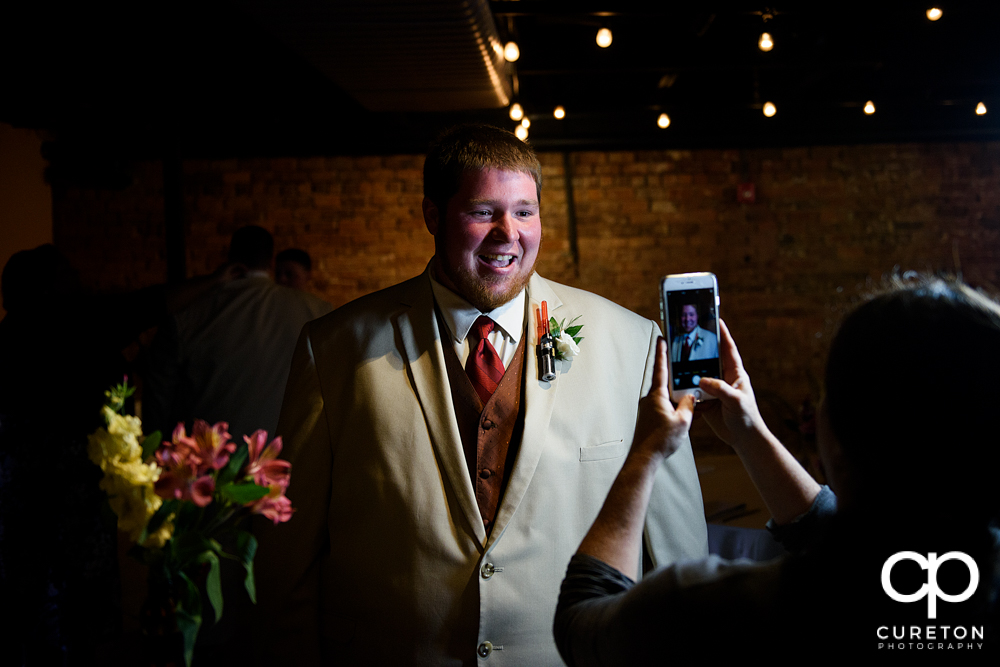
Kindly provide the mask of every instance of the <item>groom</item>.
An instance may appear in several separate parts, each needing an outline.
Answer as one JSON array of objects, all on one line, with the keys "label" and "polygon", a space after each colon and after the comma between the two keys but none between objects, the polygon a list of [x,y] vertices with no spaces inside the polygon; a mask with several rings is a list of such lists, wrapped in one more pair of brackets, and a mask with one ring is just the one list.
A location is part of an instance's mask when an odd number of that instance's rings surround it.
[{"label": "groom", "polygon": [[[278,429],[294,471],[288,493],[297,511],[291,522],[262,530],[258,563],[260,600],[270,626],[279,625],[281,657],[295,664],[561,665],[551,634],[552,618],[565,565],[596,516],[631,444],[638,402],[649,386],[658,327],[602,298],[543,279],[533,272],[540,244],[540,165],[532,149],[508,132],[488,126],[460,126],[444,134],[425,159],[423,216],[435,240],[435,254],[423,275],[355,301],[304,327],[293,361]],[[690,445],[668,459],[659,472],[647,520],[646,541],[650,560],[657,565],[708,554],[702,501]],[[554,318],[584,324],[579,355],[556,362],[556,378],[550,382],[540,380],[536,354],[538,310],[543,301]]]}]

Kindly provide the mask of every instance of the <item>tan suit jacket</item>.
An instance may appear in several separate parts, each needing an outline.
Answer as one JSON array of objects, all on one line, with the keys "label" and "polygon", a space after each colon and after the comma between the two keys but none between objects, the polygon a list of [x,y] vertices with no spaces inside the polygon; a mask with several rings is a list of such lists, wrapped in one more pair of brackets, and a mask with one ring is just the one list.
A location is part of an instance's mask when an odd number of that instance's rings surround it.
[{"label": "tan suit jacket", "polygon": [[[258,562],[260,595],[269,623],[283,624],[282,653],[300,665],[317,659],[320,646],[327,664],[522,665],[561,665],[552,637],[552,623],[559,587],[567,564],[599,510],[631,443],[639,399],[648,389],[658,326],[600,297],[533,276],[528,287],[530,318],[525,365],[525,422],[523,440],[489,540],[480,516],[456,421],[429,279],[426,274],[353,302],[305,326],[296,351],[279,424],[293,468],[289,495],[297,511],[290,522],[264,532]],[[701,494],[689,445],[670,457],[660,472],[647,521],[647,535],[656,564],[707,556],[707,538]],[[585,326],[580,356],[557,363],[557,378],[550,383],[538,380],[533,312],[542,299],[556,319],[577,317]],[[476,649],[488,641],[494,647],[486,662],[476,656]]]}]

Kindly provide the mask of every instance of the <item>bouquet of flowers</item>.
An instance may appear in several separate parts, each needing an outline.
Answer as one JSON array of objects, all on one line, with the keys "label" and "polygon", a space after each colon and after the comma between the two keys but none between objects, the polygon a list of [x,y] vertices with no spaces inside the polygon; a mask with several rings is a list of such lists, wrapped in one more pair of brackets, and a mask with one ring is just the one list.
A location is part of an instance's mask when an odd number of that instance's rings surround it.
[{"label": "bouquet of flowers", "polygon": [[[238,560],[246,571],[245,588],[251,600],[256,602],[253,562],[257,544],[251,533],[238,527],[244,517],[259,513],[278,523],[290,520],[293,510],[285,494],[290,478],[290,463],[276,458],[283,446],[280,436],[267,443],[267,433],[261,429],[244,438],[245,444],[232,443],[225,421],[211,426],[197,419],[189,436],[179,423],[168,442],[157,432],[144,436],[139,418],[121,413],[126,399],[136,391],[124,382],[104,393],[108,399],[101,411],[107,425],[89,436],[88,457],[104,471],[100,487],[108,493],[110,506],[118,518],[118,526],[136,545],[131,553],[149,566],[149,596],[167,608],[162,613],[172,616],[182,636],[185,662],[190,665],[202,617],[202,589],[208,599],[216,622],[222,617],[223,605],[219,558]],[[234,553],[226,553],[220,541],[235,545]]]}]

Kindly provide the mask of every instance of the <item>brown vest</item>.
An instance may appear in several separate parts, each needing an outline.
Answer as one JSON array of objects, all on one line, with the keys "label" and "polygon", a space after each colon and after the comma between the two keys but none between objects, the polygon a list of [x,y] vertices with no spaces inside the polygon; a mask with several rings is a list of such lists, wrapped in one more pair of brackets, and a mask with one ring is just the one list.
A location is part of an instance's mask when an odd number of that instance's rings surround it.
[{"label": "brown vest", "polygon": [[452,346],[446,344],[445,358],[457,421],[467,462],[481,515],[488,535],[492,527],[498,507],[515,461],[523,432],[524,414],[521,403],[526,335],[522,335],[519,345],[496,390],[484,406]]}]

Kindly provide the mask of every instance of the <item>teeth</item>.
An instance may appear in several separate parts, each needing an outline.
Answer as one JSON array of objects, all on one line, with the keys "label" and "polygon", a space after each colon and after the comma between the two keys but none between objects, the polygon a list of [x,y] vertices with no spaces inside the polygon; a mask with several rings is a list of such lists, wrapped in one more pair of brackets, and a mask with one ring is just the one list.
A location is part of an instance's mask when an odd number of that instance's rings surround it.
[{"label": "teeth", "polygon": [[508,262],[513,259],[513,255],[505,254],[486,254],[481,256],[485,258],[498,261],[504,261]]}]

